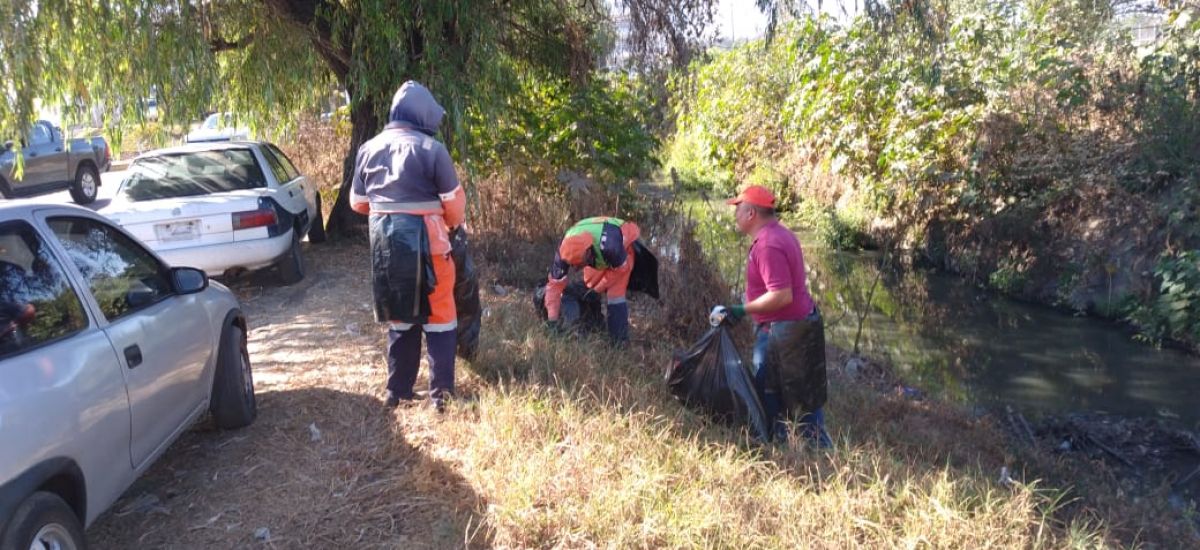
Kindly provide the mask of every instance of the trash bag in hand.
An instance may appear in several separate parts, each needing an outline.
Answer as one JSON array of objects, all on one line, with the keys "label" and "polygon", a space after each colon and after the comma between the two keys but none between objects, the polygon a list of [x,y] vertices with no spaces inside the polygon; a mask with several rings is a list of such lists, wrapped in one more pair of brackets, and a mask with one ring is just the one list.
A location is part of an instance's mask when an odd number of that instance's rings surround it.
[{"label": "trash bag in hand", "polygon": [[687,406],[702,410],[721,421],[737,425],[748,425],[760,441],[769,441],[768,422],[753,380],[753,375],[743,363],[730,335],[726,324],[722,323],[710,329],[689,349],[676,351],[669,369],[666,374],[666,381],[672,394]]},{"label": "trash bag in hand", "polygon": [[[602,295],[590,290],[580,282],[571,282],[564,290],[561,304],[558,327],[559,332],[598,333],[607,331],[607,326],[604,315]],[[548,313],[545,307],[545,287],[547,282],[542,280],[533,294],[533,304],[543,322],[548,319]]]},{"label": "trash bag in hand", "polygon": [[481,328],[482,309],[479,293],[478,271],[470,255],[468,237],[465,229],[460,226],[451,231],[450,237],[452,248],[451,254],[456,270],[456,276],[454,288],[454,295],[457,317],[457,355],[466,360],[472,360],[477,353]]}]

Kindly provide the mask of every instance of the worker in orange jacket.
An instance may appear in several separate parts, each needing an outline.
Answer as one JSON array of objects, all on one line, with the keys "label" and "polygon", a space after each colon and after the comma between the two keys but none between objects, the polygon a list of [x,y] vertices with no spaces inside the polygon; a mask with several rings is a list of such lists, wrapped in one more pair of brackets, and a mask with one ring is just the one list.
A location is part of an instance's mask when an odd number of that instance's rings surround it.
[{"label": "worker in orange jacket", "polygon": [[563,292],[567,285],[567,274],[572,267],[582,267],[584,282],[589,289],[607,296],[607,326],[611,338],[618,343],[627,343],[629,339],[628,325],[629,319],[626,295],[635,261],[634,245],[640,235],[640,230],[636,224],[616,218],[603,216],[583,219],[568,230],[557,251],[549,273],[544,302],[549,322],[555,327],[559,319]]},{"label": "worker in orange jacket", "polygon": [[359,148],[354,169],[351,194],[351,209],[369,216],[376,320],[389,323],[387,406],[393,409],[403,401],[415,401],[414,387],[419,367],[423,333],[427,339],[430,368],[430,398],[439,412],[444,411],[445,402],[454,392],[457,317],[453,291],[456,277],[448,231],[464,222],[465,196],[447,148],[434,138],[445,112],[425,87],[409,80],[395,93],[386,129]]}]

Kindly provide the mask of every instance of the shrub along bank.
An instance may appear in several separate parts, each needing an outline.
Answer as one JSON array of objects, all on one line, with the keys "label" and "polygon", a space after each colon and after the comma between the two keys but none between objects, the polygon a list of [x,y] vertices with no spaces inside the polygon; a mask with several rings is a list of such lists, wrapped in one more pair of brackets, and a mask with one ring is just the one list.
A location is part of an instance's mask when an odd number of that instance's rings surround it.
[{"label": "shrub along bank", "polygon": [[826,19],[801,18],[783,27],[771,42],[753,42],[693,64],[689,77],[674,83],[677,129],[666,144],[665,164],[689,187],[728,193],[741,183],[763,183],[786,195],[793,214],[817,227],[830,243],[844,246],[879,245],[904,251],[907,259],[928,262],[1014,296],[1137,323],[1146,338],[1200,342],[1200,274],[1195,255],[1200,237],[1200,9],[1185,6],[1167,15],[1162,38],[1150,46],[1134,47],[1124,22],[1107,3],[1066,0],[998,3],[961,0],[906,2],[894,11],[840,25]]}]

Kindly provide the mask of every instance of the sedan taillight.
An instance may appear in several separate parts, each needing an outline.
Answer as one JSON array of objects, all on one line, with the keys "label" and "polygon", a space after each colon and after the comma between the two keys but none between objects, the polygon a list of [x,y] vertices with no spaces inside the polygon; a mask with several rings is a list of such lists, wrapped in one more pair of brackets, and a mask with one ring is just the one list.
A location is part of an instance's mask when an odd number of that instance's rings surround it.
[{"label": "sedan taillight", "polygon": [[258,210],[237,212],[232,214],[232,226],[235,231],[249,228],[274,226],[277,222],[277,215],[275,210],[271,208],[263,208]]}]

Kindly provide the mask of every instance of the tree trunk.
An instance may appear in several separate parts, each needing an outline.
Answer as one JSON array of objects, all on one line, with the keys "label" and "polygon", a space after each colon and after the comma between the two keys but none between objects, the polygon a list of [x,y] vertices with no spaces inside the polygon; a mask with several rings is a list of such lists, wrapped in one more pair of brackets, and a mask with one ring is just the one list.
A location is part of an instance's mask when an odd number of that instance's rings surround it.
[{"label": "tree trunk", "polygon": [[359,147],[382,129],[379,113],[383,111],[371,100],[372,94],[363,94],[366,96],[352,103],[350,115],[352,128],[350,145],[344,160],[343,179],[334,204],[329,216],[327,231],[331,236],[340,237],[348,235],[354,228],[361,227],[367,219],[350,208],[350,196],[353,171]]}]

